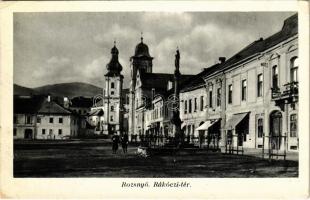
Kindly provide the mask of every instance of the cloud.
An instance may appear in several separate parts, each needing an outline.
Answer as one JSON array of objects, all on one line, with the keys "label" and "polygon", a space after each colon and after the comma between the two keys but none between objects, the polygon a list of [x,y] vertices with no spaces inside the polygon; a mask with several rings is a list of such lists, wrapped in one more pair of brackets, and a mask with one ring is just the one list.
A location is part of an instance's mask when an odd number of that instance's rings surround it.
[{"label": "cloud", "polygon": [[40,81],[46,83],[50,84],[55,83],[55,79],[60,82],[67,82],[72,81],[76,78],[74,78],[77,73],[77,72],[71,59],[66,57],[63,57],[53,56],[49,58],[48,58],[45,63],[43,63],[40,67],[33,71],[32,75],[32,79],[37,80],[42,80]]},{"label": "cloud", "polygon": [[[122,73],[125,79],[124,87],[129,86],[130,72],[130,64],[129,59],[134,53],[135,47],[140,41],[140,35],[143,30],[144,43],[149,46],[150,54],[154,57],[153,64],[153,72],[173,73],[176,47],[179,46],[181,54],[181,73],[186,74],[194,74],[199,72],[202,68],[210,66],[218,62],[218,57],[223,56],[228,58],[259,37],[271,35],[281,28],[284,19],[293,13],[243,13],[179,12],[105,12],[99,13],[85,12],[83,13],[14,13],[14,82],[25,86],[32,87],[61,82],[81,81],[94,84],[102,87],[104,83],[104,75],[106,71],[106,65],[111,57],[110,51],[113,46],[113,41],[116,40],[116,45],[119,50],[119,60],[123,67]],[[24,76],[29,73],[33,76]]]}]

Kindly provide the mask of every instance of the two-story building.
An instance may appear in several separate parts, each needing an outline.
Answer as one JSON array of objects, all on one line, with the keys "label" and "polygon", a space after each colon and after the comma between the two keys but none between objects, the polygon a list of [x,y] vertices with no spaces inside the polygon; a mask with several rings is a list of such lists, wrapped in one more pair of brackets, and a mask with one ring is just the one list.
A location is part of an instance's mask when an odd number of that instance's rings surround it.
[{"label": "two-story building", "polygon": [[80,127],[80,116],[65,108],[60,105],[52,100],[50,96],[47,97],[43,96],[29,96],[19,97],[15,96],[14,99],[14,129],[13,131],[14,139],[66,139],[70,137],[77,137],[80,130],[84,127]]},{"label": "two-story building", "polygon": [[41,103],[45,100],[43,96],[14,96],[14,105],[13,110],[14,114],[13,123],[14,128],[13,129],[13,135],[14,139],[32,139],[36,138],[37,132],[37,112]]},{"label": "two-story building", "polygon": [[182,122],[182,130],[185,134],[185,137],[188,142],[199,144],[200,146],[204,144],[218,146],[218,141],[220,128],[221,116],[220,117],[221,109],[221,103],[220,98],[221,93],[220,84],[218,80],[204,80],[205,76],[210,74],[218,69],[224,61],[222,57],[220,60],[222,62],[205,69],[185,83],[181,90],[180,95],[180,115]]},{"label": "two-story building", "polygon": [[[235,147],[272,149],[282,151],[296,151],[298,147],[297,118],[298,108],[298,23],[297,14],[285,20],[283,27],[279,32],[265,39],[260,39],[252,43],[230,58],[220,67],[215,72],[208,74],[204,77],[206,84],[208,98],[217,99],[221,99],[220,107],[222,126],[222,145],[230,144]],[[217,92],[213,92],[216,87],[220,90],[221,98],[218,98]],[[216,86],[215,80],[223,87]],[[210,111],[208,115],[210,118]]]},{"label": "two-story building", "polygon": [[77,137],[79,133],[79,116],[67,109],[66,109],[53,101],[51,101],[48,96],[48,99],[42,102],[37,112],[37,134],[35,139],[65,139],[71,137]]}]

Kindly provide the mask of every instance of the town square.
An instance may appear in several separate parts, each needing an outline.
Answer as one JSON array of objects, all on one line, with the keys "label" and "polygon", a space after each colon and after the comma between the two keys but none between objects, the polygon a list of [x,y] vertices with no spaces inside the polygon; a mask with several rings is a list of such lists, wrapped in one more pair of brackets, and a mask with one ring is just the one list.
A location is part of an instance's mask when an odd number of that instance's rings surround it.
[{"label": "town square", "polygon": [[[299,90],[298,14],[293,12],[264,13],[136,13],[14,13],[14,78],[13,127],[12,134],[14,141],[14,177],[150,177],[154,178],[171,177],[214,178],[299,177],[299,136],[298,132]],[[156,187],[162,187],[167,183],[155,183]],[[34,42],[33,35],[37,35],[38,43]],[[179,184],[185,187],[186,183]]]}]

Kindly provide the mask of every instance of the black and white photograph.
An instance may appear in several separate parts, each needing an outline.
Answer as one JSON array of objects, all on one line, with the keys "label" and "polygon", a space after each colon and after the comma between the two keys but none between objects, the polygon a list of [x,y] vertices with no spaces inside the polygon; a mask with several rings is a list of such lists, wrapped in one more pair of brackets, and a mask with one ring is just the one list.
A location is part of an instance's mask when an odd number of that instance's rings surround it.
[{"label": "black and white photograph", "polygon": [[291,12],[258,12],[218,13],[204,12],[194,13],[144,12],[132,13],[128,12],[68,13],[14,13],[14,177],[218,177],[298,177],[298,152],[299,148],[298,121],[298,56],[298,14]]},{"label": "black and white photograph", "polygon": [[[80,198],[116,198],[155,197],[157,193],[160,197],[194,198],[247,196],[254,193],[258,197],[287,196],[304,197],[307,185],[305,177],[309,176],[309,140],[308,108],[309,94],[305,91],[308,87],[309,58],[306,54],[309,50],[308,35],[309,12],[304,10],[304,4],[288,2],[281,4],[272,2],[269,9],[263,3],[257,3],[257,8],[246,2],[239,2],[234,5],[227,3],[207,2],[193,3],[193,8],[187,8],[189,2],[180,3],[134,2],[55,2],[54,7],[48,2],[18,2],[14,5],[7,2],[8,7],[0,15],[2,29],[0,34],[1,56],[1,85],[2,90],[0,123],[1,133],[1,185],[0,195],[18,198],[67,198],[71,197]],[[273,188],[282,188],[279,194]]]}]

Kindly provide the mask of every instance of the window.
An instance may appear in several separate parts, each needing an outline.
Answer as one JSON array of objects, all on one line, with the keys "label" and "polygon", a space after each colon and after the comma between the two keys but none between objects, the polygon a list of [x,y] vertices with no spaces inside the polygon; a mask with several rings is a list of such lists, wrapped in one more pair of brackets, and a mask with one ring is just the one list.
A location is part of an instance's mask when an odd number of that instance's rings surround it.
[{"label": "window", "polygon": [[59,119],[59,123],[63,124],[61,123],[63,123],[63,118],[61,116]]},{"label": "window", "polygon": [[42,129],[42,135],[45,135],[46,131],[45,129]]},{"label": "window", "polygon": [[37,117],[37,123],[41,123],[41,117]]},{"label": "window", "polygon": [[184,103],[184,112],[186,115],[187,111],[187,100],[185,100]]},{"label": "window", "polygon": [[13,136],[16,136],[17,134],[17,129],[15,127],[13,130]]},{"label": "window", "polygon": [[53,129],[50,129],[49,131],[49,135],[52,135],[53,133]]},{"label": "window", "polygon": [[200,98],[200,111],[203,111],[204,107],[204,98],[202,95]]},{"label": "window", "polygon": [[14,124],[17,124],[17,116],[14,116],[13,121]]},{"label": "window", "polygon": [[258,74],[257,79],[257,95],[258,97],[262,97],[263,93],[263,78],[262,74]]},{"label": "window", "polygon": [[212,94],[213,96],[212,92],[213,93],[212,89],[213,91],[212,87],[210,87],[209,92],[209,107],[212,108],[213,106],[213,97]]},{"label": "window", "polygon": [[292,114],[290,117],[290,137],[297,137],[297,114]]},{"label": "window", "polygon": [[26,116],[26,124],[31,124],[31,116]]},{"label": "window", "polygon": [[62,129],[58,129],[58,135],[62,135]]},{"label": "window", "polygon": [[110,121],[112,122],[114,120],[113,116],[110,116]]},{"label": "window", "polygon": [[228,87],[228,104],[231,104],[232,102],[232,91],[233,93],[232,89],[232,85],[231,83]]},{"label": "window", "polygon": [[217,91],[217,106],[219,107],[221,104],[221,88],[218,88]]},{"label": "window", "polygon": [[257,130],[258,138],[262,138],[263,136],[263,119],[261,118],[259,118],[257,122]]},{"label": "window", "polygon": [[242,96],[241,94],[242,98],[242,101],[245,101],[246,99],[246,94],[247,96],[246,92],[247,86],[247,81],[246,80],[242,80]]},{"label": "window", "polygon": [[192,134],[191,133],[191,127],[192,126],[188,125],[188,135]]},{"label": "window", "polygon": [[112,88],[116,87],[114,86],[114,82],[111,82],[111,88]]},{"label": "window", "polygon": [[291,59],[291,71],[290,69],[291,73],[290,71],[291,75],[291,82],[297,82],[298,80],[298,68],[299,64],[298,59],[299,58],[295,57]]},{"label": "window", "polygon": [[195,131],[195,125],[192,125],[192,135],[194,135]]},{"label": "window", "polygon": [[192,99],[190,99],[189,102],[189,113],[193,112],[192,111]]},{"label": "window", "polygon": [[114,91],[111,91],[111,95],[114,95]]},{"label": "window", "polygon": [[114,106],[111,106],[111,111],[114,111]]},{"label": "window", "polygon": [[53,117],[50,117],[49,119],[49,123],[53,123]]},{"label": "window", "polygon": [[273,88],[279,88],[278,81],[278,68],[276,64],[274,67],[273,65],[272,72],[272,84]]},{"label": "window", "polygon": [[195,98],[194,101],[194,112],[198,111],[197,110],[197,98]]}]

